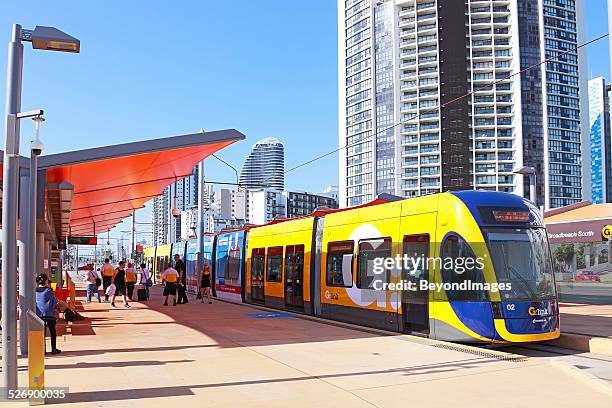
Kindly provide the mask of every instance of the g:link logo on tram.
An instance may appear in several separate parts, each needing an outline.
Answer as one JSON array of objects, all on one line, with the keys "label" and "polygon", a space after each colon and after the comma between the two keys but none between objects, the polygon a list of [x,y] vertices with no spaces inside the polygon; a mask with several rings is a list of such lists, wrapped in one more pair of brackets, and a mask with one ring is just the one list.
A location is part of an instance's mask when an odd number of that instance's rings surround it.
[{"label": "g:link logo on tram", "polygon": [[543,316],[547,314],[547,310],[545,309],[539,309],[532,306],[528,308],[528,314],[531,316]]}]

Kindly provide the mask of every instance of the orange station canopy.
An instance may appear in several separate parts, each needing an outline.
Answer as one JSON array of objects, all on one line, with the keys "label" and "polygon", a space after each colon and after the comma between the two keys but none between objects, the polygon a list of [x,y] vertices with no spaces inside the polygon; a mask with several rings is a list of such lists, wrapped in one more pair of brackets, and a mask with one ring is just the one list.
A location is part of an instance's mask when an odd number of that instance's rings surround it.
[{"label": "orange station canopy", "polygon": [[[145,202],[161,194],[165,188],[176,180],[192,174],[192,169],[200,162],[210,155],[237,141],[246,138],[243,134],[233,129],[185,135],[50,155],[39,157],[39,169],[46,171],[47,188],[46,203],[52,216],[58,238],[70,235],[74,236],[95,235],[110,230],[137,209],[144,207]],[[62,227],[60,219],[65,217],[66,210],[57,205],[63,198],[52,199],[52,192],[72,185],[72,201],[69,220]]]}]

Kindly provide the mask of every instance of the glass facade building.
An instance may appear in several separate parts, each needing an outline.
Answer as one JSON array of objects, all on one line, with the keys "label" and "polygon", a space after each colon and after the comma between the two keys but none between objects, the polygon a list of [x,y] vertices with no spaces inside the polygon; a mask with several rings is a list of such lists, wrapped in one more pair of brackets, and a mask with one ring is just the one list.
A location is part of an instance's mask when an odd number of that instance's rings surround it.
[{"label": "glass facade building", "polygon": [[275,138],[267,138],[259,141],[253,146],[249,155],[246,159],[239,177],[239,182],[242,187],[251,188],[272,188],[281,191],[284,189],[284,146],[282,142]]},{"label": "glass facade building", "polygon": [[589,106],[590,148],[590,154],[592,202],[597,204],[601,203],[612,202],[612,158],[611,145],[612,139],[610,127],[610,106],[609,102],[610,84],[606,85],[604,78],[600,77],[589,80],[588,84]]},{"label": "glass facade building", "polygon": [[[409,197],[451,190],[478,189],[528,194],[527,180],[512,173],[515,168],[526,165],[536,167],[538,182],[537,203],[549,209],[582,200],[583,169],[581,158],[581,134],[578,54],[571,49],[577,45],[580,11],[573,0],[476,0],[454,1],[428,0],[339,0],[339,117],[340,172],[339,191],[341,207],[357,205],[373,199],[382,192]],[[569,50],[558,59],[519,75],[512,74]]]}]

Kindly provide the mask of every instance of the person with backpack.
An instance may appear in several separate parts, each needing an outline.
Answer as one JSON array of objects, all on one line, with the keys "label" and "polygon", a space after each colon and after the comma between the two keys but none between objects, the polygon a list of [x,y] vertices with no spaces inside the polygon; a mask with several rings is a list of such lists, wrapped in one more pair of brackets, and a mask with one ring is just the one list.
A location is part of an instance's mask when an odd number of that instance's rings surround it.
[{"label": "person with backpack", "polygon": [[87,296],[86,294],[87,303],[91,303],[92,294],[94,294],[98,301],[101,302],[100,294],[98,289],[101,283],[101,280],[97,272],[92,267],[88,269],[86,278],[87,286]]},{"label": "person with backpack", "polygon": [[126,290],[125,261],[120,261],[118,268],[116,268],[112,277],[111,284],[115,285],[115,291],[111,299],[111,307],[116,309],[115,303],[115,299],[117,295],[122,295],[125,308],[130,308],[126,295],[127,291]]},{"label": "person with backpack", "polygon": [[146,291],[146,295],[147,301],[149,298],[149,288],[153,283],[151,279],[151,270],[147,268],[145,263],[141,263],[140,268],[140,282],[144,287]]},{"label": "person with backpack", "polygon": [[135,286],[137,279],[137,275],[133,263],[129,262],[128,267],[125,271],[125,280],[127,292],[127,297],[131,302],[133,295]]},{"label": "person with backpack", "polygon": [[36,313],[45,323],[49,330],[51,341],[51,354],[55,355],[62,352],[57,347],[57,342],[56,321],[57,323],[56,309],[58,305],[57,299],[52,289],[48,285],[48,276],[42,272],[36,278],[37,285],[36,292]]},{"label": "person with backpack", "polygon": [[101,271],[103,287],[104,292],[105,296],[105,302],[109,302],[109,297],[106,293],[109,286],[110,286],[115,269],[111,263],[109,258],[106,258],[102,266]]}]

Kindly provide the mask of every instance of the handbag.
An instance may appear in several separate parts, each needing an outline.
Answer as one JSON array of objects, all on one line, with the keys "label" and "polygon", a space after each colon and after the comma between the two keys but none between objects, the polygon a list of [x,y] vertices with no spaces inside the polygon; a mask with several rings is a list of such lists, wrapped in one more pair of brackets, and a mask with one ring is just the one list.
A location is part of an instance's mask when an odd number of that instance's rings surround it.
[{"label": "handbag", "polygon": [[102,284],[102,280],[100,278],[96,278],[95,282],[97,287],[100,287]]},{"label": "handbag", "polygon": [[106,295],[111,296],[113,296],[114,295],[116,291],[116,287],[115,284],[110,284],[106,290]]},{"label": "handbag", "polygon": [[152,282],[151,278],[148,278],[146,282],[146,286],[150,286],[149,287],[153,286],[153,282]]},{"label": "handbag", "polygon": [[67,322],[73,322],[77,320],[77,316],[75,312],[68,308],[67,307],[64,311],[64,320]]}]

